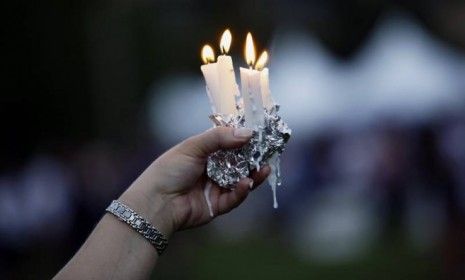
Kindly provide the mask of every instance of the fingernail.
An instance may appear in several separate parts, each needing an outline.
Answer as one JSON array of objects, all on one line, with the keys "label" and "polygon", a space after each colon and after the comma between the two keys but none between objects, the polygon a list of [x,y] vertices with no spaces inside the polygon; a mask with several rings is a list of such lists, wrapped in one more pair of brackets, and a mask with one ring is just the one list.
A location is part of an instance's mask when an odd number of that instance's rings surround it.
[{"label": "fingernail", "polygon": [[236,128],[233,133],[234,136],[238,138],[248,138],[252,136],[253,132],[254,131],[248,128],[243,127],[241,128]]},{"label": "fingernail", "polygon": [[249,185],[249,189],[252,189],[253,187],[254,181],[251,179],[250,178]]}]

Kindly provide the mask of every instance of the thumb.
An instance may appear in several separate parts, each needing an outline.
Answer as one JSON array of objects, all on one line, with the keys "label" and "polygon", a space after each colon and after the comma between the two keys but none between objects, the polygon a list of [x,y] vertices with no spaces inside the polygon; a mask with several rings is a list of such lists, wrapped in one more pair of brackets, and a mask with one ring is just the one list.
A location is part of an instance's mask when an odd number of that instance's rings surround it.
[{"label": "thumb", "polygon": [[253,131],[248,128],[215,127],[195,136],[189,138],[181,143],[180,147],[186,154],[197,157],[206,157],[212,153],[222,149],[226,149],[239,148],[249,141],[252,136]]}]

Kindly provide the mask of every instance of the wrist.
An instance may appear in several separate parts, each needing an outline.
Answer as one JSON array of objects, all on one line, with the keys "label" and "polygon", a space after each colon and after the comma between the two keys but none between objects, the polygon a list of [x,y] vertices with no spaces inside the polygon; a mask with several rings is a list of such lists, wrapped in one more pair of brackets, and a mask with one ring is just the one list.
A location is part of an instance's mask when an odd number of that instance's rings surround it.
[{"label": "wrist", "polygon": [[149,222],[167,238],[168,238],[174,233],[175,229],[174,222],[172,218],[172,214],[170,208],[170,204],[167,197],[161,194],[155,195],[146,195],[142,190],[138,189],[134,186],[132,186],[120,196],[119,200],[130,207]]}]

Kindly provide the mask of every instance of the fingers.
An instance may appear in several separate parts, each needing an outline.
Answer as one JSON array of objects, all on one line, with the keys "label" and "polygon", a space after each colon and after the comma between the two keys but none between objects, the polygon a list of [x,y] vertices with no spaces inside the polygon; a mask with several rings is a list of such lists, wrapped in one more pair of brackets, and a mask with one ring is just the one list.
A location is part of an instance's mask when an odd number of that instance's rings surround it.
[{"label": "fingers", "polygon": [[250,185],[254,183],[251,178],[243,178],[237,183],[236,187],[232,190],[221,193],[218,199],[218,213],[223,214],[228,212],[235,208],[243,202],[249,193],[250,189]]},{"label": "fingers", "polygon": [[218,198],[217,211],[220,215],[228,212],[240,205],[245,199],[248,195],[250,191],[254,189],[262,183],[267,178],[271,171],[271,168],[268,166],[263,166],[259,172],[255,171],[251,174],[250,178],[244,178],[239,181],[234,189],[229,191],[225,190],[221,190],[220,187],[216,187]]},{"label": "fingers", "polygon": [[180,146],[184,152],[192,156],[201,157],[207,157],[208,155],[221,149],[226,149],[239,148],[249,141],[252,136],[252,130],[247,128],[235,128],[237,129],[226,127],[216,127],[200,134],[192,137],[183,142]]},{"label": "fingers", "polygon": [[255,189],[258,186],[262,184],[264,180],[268,177],[271,171],[271,170],[270,166],[266,165],[265,164],[258,172],[255,170],[251,173],[250,177],[253,181],[253,185],[252,185],[251,189]]}]

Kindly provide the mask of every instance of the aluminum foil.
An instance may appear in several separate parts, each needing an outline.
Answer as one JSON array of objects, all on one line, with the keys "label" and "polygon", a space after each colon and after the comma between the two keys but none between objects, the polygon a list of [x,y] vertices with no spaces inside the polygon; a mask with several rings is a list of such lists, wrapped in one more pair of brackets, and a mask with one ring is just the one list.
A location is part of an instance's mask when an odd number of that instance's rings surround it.
[{"label": "aluminum foil", "polygon": [[[270,111],[266,110],[264,125],[255,130],[251,139],[244,147],[238,149],[226,150],[220,150],[210,155],[207,162],[207,176],[221,187],[232,189],[239,180],[249,175],[251,171],[255,169],[259,170],[274,154],[281,154],[284,150],[285,146],[291,135],[291,130],[278,114],[279,105],[274,105]],[[211,115],[210,119],[214,122],[216,126],[239,127],[244,127],[244,117],[241,112],[239,115],[231,116],[225,116],[218,114]]]}]

